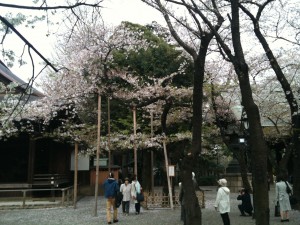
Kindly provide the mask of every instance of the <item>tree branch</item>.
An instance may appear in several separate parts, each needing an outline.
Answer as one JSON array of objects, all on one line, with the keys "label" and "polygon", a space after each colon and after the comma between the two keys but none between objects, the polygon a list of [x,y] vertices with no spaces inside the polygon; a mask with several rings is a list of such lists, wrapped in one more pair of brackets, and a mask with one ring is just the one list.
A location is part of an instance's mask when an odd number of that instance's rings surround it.
[{"label": "tree branch", "polygon": [[[79,2],[73,5],[69,5],[51,6],[30,6],[20,5],[10,4],[0,3],[0,7],[15,8],[19,9],[32,10],[47,10],[64,9],[72,9],[81,6],[97,7],[102,8],[102,6],[98,5],[104,0],[100,0],[98,3],[92,4],[87,3],[83,2]],[[45,1],[44,3],[41,5],[44,5]]]}]

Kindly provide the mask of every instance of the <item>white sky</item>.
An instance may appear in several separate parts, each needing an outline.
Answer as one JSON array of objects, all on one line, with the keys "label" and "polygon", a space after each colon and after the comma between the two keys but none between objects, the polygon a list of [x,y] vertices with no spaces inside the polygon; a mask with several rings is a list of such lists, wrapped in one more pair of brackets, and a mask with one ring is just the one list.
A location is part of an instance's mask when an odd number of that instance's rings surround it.
[{"label": "white sky", "polygon": [[[123,21],[128,21],[141,24],[143,25],[155,21],[162,23],[164,21],[162,17],[158,12],[139,0],[105,0],[102,5],[105,7],[102,10],[104,20],[107,25],[118,25]],[[55,43],[55,39],[54,35],[46,36],[47,30],[46,21],[36,25],[35,29],[17,27],[17,29],[40,53],[51,62],[51,60]],[[4,46],[14,50],[18,56],[22,54],[24,43],[15,35],[10,35],[10,37],[6,39]],[[32,69],[29,57],[27,60],[28,65],[20,67],[16,65],[10,70],[26,82],[32,74]],[[5,8],[1,7],[0,10],[0,15],[4,16],[6,14],[10,12],[15,14],[19,12],[28,15],[37,14],[38,12],[30,10],[25,10]],[[1,3],[17,4],[22,5],[31,5],[32,0],[0,0]],[[32,55],[36,64],[35,74],[39,72],[42,66],[38,66],[42,61],[39,56],[37,56],[32,50]],[[54,1],[49,0],[48,6],[55,5]],[[59,0],[59,5],[63,4],[61,0]],[[26,53],[27,55],[27,48]]]}]

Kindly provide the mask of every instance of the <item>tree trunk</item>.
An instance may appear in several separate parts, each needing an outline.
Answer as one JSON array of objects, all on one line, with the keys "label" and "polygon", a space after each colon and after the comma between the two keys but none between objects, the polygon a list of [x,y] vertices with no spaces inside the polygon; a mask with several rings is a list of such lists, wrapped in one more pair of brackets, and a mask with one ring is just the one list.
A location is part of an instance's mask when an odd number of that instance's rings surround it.
[{"label": "tree trunk", "polygon": [[294,207],[298,209],[299,211],[300,207],[300,162],[299,164],[300,160],[300,115],[296,115],[292,117],[292,121],[294,128],[293,132],[294,142],[294,163],[293,186],[293,192],[295,197],[297,198],[298,202],[297,206]]},{"label": "tree trunk", "polygon": [[[271,66],[276,75],[277,79],[280,83],[290,108],[292,121],[293,136],[294,158],[294,184],[297,194],[295,193],[299,201],[300,199],[300,169],[299,162],[300,156],[299,129],[300,125],[299,124],[299,107],[290,84],[286,78],[278,62],[269,46],[267,41],[263,35],[260,30],[259,23],[259,16],[254,17],[243,5],[240,5],[241,9],[247,14],[252,21],[254,28],[254,32],[259,41],[264,49],[266,56],[267,56]],[[257,15],[260,15],[266,6],[268,4],[265,4],[264,7],[260,7],[259,11],[258,11]],[[287,157],[286,162],[287,162],[289,157]],[[267,2],[270,3],[271,1]]]},{"label": "tree trunk", "polygon": [[202,115],[203,93],[203,86],[205,62],[208,46],[213,35],[208,35],[202,38],[201,43],[201,47],[199,51],[198,57],[194,61],[194,66],[195,70],[194,75],[193,107],[193,118],[192,125],[193,123],[192,134],[192,145],[191,149],[188,153],[183,162],[182,175],[182,185],[184,192],[184,206],[185,210],[186,225],[202,225],[202,216],[197,197],[196,196],[192,179],[193,166],[197,162],[197,158],[201,151],[202,137],[201,139],[202,129]]},{"label": "tree trunk", "polygon": [[[192,179],[192,166],[196,163],[200,153],[201,153],[202,135],[202,115],[203,93],[203,83],[205,72],[205,63],[208,46],[214,35],[214,31],[206,32],[203,31],[207,29],[202,29],[198,20],[194,13],[185,2],[175,3],[176,4],[181,4],[189,10],[199,29],[198,33],[201,40],[198,52],[187,43],[182,40],[174,28],[171,22],[168,11],[161,2],[160,0],[151,1],[151,4],[148,1],[142,0],[157,9],[162,13],[169,28],[171,34],[181,47],[182,47],[193,57],[194,63],[193,109],[192,127],[192,144],[191,149],[188,150],[183,160],[182,175],[182,187],[184,192],[184,200],[185,202],[184,207],[186,210],[186,221],[185,225],[201,225],[202,223],[201,211],[196,196]],[[224,20],[220,17],[217,21],[217,23],[214,27],[215,30],[218,30]],[[195,10],[199,11],[198,6]]]},{"label": "tree trunk", "polygon": [[252,188],[248,179],[248,173],[247,166],[245,158],[245,152],[243,152],[247,149],[238,149],[240,150],[236,152],[237,159],[239,163],[240,166],[240,170],[243,183],[243,187],[247,189],[251,194],[252,192]]},{"label": "tree trunk", "polygon": [[[244,188],[246,188],[251,194],[252,192],[252,188],[249,182],[248,177],[248,169],[246,160],[245,156],[247,153],[247,149],[245,145],[244,147],[240,147],[236,149],[232,147],[232,150],[240,166],[240,170]],[[215,101],[218,96],[218,95],[215,90],[214,85],[215,84],[211,83],[211,88],[212,104],[213,108],[216,118],[216,124],[220,130],[221,135],[222,139],[226,146],[230,149],[230,144],[232,144],[231,141],[226,139],[226,128],[224,122],[224,118],[222,117],[218,114],[216,101]]]},{"label": "tree trunk", "polygon": [[250,146],[251,152],[253,169],[252,167],[253,183],[253,200],[255,213],[256,225],[268,225],[270,213],[269,210],[269,202],[267,178],[267,146],[264,139],[258,107],[254,102],[249,79],[248,66],[245,61],[242,47],[240,39],[239,4],[239,0],[232,0],[231,8],[232,10],[232,18],[231,25],[233,45],[235,54],[233,58],[233,65],[238,76],[242,99],[242,104],[245,108],[246,113],[249,121],[250,141]]},{"label": "tree trunk", "polygon": [[182,186],[184,194],[183,195],[183,203],[182,207],[184,207],[184,211],[185,225],[201,225],[202,223],[202,215],[201,211],[194,187],[194,185],[192,179],[192,174],[194,166],[194,157],[192,156],[188,156],[183,159],[183,164],[181,172],[182,180]]}]

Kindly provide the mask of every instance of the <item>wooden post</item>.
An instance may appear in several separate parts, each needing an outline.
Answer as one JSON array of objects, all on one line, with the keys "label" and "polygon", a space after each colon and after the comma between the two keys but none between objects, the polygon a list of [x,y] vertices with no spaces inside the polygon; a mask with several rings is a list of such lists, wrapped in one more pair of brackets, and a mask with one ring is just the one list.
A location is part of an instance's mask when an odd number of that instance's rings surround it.
[{"label": "wooden post", "polygon": [[[153,194],[154,197],[154,175],[153,171],[154,159],[154,154],[152,149],[151,152],[151,191]],[[152,139],[154,135],[153,124],[153,112],[151,109],[151,137]]]},{"label": "wooden post", "polygon": [[110,98],[108,95],[107,99],[108,107],[108,152],[109,154],[108,159],[108,171],[111,172],[111,156],[110,141]]},{"label": "wooden post", "polygon": [[137,151],[136,136],[136,107],[134,104],[133,109],[133,115],[134,131],[134,173],[137,177]]},{"label": "wooden post", "polygon": [[96,167],[95,184],[95,199],[94,212],[94,216],[97,216],[97,202],[98,194],[99,170],[99,164],[100,146],[100,137],[101,119],[101,99],[100,90],[98,93],[98,118],[97,135],[97,143],[96,160]]},{"label": "wooden post", "polygon": [[26,190],[23,190],[23,196],[22,201],[23,199],[22,204],[22,208],[26,207],[25,206],[26,196]]},{"label": "wooden post", "polygon": [[[62,189],[62,194],[61,205],[64,206],[65,204],[65,189]],[[76,208],[74,203],[74,210]],[[75,195],[75,194],[74,193],[74,195]]]},{"label": "wooden post", "polygon": [[74,196],[73,202],[74,208],[75,210],[77,206],[77,196],[78,180],[78,144],[79,143],[75,142],[75,146],[74,159],[74,194],[73,192]]},{"label": "wooden post", "polygon": [[169,173],[168,160],[166,146],[166,136],[163,140],[164,155],[165,159],[165,163],[167,175],[167,179],[168,185],[169,194],[171,209],[174,209],[173,202],[172,191],[170,179]]}]

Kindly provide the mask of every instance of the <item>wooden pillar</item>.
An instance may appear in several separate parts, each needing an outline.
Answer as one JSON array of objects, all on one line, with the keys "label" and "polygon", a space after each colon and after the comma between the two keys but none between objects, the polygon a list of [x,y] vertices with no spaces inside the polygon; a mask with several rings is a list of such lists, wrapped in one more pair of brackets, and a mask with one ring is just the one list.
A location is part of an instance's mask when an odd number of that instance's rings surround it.
[{"label": "wooden pillar", "polygon": [[107,97],[108,111],[108,154],[109,152],[108,157],[108,171],[111,172],[111,151],[110,146],[111,148],[110,137],[110,97]]},{"label": "wooden pillar", "polygon": [[74,160],[74,201],[73,206],[74,204],[74,209],[76,209],[77,205],[77,200],[78,184],[78,144],[76,141],[75,145]]},{"label": "wooden pillar", "polygon": [[134,173],[137,177],[137,151],[136,136],[136,106],[133,106],[133,117],[134,133]]},{"label": "wooden pillar", "polygon": [[[154,153],[152,149],[151,151],[151,192],[154,193],[154,175],[153,171],[154,159]],[[152,139],[154,135],[153,122],[153,112],[151,109],[151,137]]]},{"label": "wooden pillar", "polygon": [[99,170],[99,165],[100,147],[100,139],[101,121],[101,97],[100,92],[99,90],[98,97],[98,117],[97,134],[97,144],[96,161],[96,167],[95,184],[95,199],[94,212],[94,216],[97,216],[97,202],[98,194]]}]

